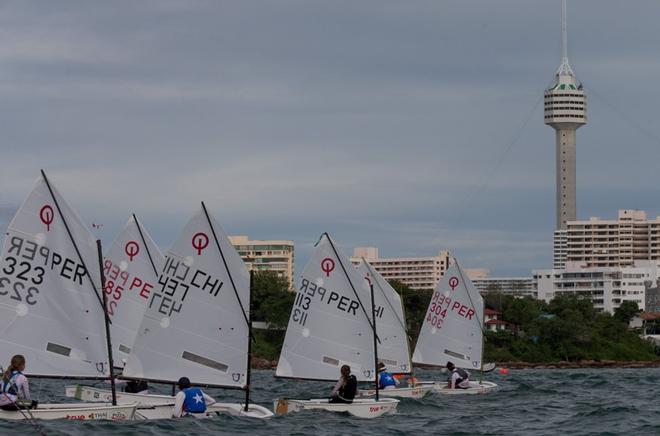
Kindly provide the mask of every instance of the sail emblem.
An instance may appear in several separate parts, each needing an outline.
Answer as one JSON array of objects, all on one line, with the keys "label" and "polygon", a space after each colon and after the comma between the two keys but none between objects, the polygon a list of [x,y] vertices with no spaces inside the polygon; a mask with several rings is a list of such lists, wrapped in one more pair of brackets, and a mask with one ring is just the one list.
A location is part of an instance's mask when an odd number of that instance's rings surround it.
[{"label": "sail emblem", "polygon": [[374,284],[373,283],[371,278],[371,274],[369,273],[367,273],[364,278],[368,282],[370,286]]},{"label": "sail emblem", "polygon": [[331,272],[335,269],[335,264],[334,260],[328,257],[325,257],[321,262],[321,267],[322,271],[326,273],[326,277],[329,277]]},{"label": "sail emblem", "polygon": [[133,258],[139,253],[140,249],[139,244],[135,241],[130,241],[126,243],[125,248],[125,252],[129,257],[129,261],[131,261],[132,263]]},{"label": "sail emblem", "polygon": [[202,232],[198,232],[193,236],[192,241],[192,245],[197,251],[199,256],[200,255],[201,255],[202,250],[206,248],[207,247],[209,243],[209,239],[207,235],[206,234]]},{"label": "sail emblem", "polygon": [[50,226],[53,222],[54,218],[54,213],[52,208],[50,205],[46,204],[41,208],[40,213],[40,218],[43,223],[47,226],[47,231],[50,231]]},{"label": "sail emblem", "polygon": [[458,286],[459,282],[458,278],[454,276],[450,278],[448,283],[451,288],[452,291],[454,291],[457,286]]}]

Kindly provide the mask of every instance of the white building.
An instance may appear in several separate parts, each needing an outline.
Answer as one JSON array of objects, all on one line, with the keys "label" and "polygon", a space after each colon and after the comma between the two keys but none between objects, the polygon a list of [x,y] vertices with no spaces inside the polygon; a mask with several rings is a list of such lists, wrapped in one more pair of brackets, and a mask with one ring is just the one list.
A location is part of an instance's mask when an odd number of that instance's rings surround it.
[{"label": "white building", "polygon": [[656,263],[640,261],[633,266],[623,267],[584,267],[578,264],[568,263],[564,269],[541,270],[533,270],[533,280],[537,293],[537,298],[549,301],[561,293],[572,293],[591,298],[595,308],[602,311],[613,312],[623,301],[635,301],[643,311],[645,307],[645,281],[656,281],[660,275],[660,266]]},{"label": "white building", "polygon": [[417,257],[380,258],[377,247],[356,247],[351,262],[357,266],[363,257],[387,280],[396,280],[416,290],[429,289],[434,289],[437,284],[447,269],[450,262],[450,255],[448,251],[440,251],[437,256]]},{"label": "white building", "polygon": [[516,296],[528,296],[536,298],[537,292],[532,277],[490,277],[487,275],[470,273],[472,270],[468,270],[468,274],[474,285],[482,294],[490,292],[494,292]]},{"label": "white building", "polygon": [[245,263],[248,270],[263,271],[271,271],[277,273],[278,276],[287,278],[289,283],[289,287],[293,289],[294,265],[294,245],[293,241],[287,240],[250,240],[248,236],[240,235],[238,236],[229,236],[230,241]]},{"label": "white building", "polygon": [[554,249],[554,268],[561,268],[568,263],[578,263],[587,267],[620,267],[631,266],[638,261],[660,261],[660,217],[648,221],[646,212],[638,210],[619,210],[617,220],[605,220],[594,216],[588,220],[576,220],[567,222],[566,228],[555,232]]}]

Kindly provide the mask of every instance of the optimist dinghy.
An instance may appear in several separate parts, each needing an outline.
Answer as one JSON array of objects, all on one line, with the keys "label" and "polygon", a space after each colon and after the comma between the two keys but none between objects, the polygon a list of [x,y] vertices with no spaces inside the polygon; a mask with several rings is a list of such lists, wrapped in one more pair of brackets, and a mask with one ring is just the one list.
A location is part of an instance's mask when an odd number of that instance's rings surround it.
[{"label": "optimist dinghy", "polygon": [[[377,318],[379,341],[377,345],[379,362],[384,364],[389,372],[396,375],[407,375],[411,379],[412,365],[410,358],[410,350],[406,328],[404,308],[401,297],[394,289],[366,260],[362,259],[357,269],[367,282],[369,286],[374,288],[374,294],[375,310]],[[432,390],[434,386],[425,386],[413,384],[409,386],[398,386],[380,390],[380,395],[384,397],[409,398],[421,398]],[[360,390],[360,397],[367,397],[376,395],[376,389]]]},{"label": "optimist dinghy", "polygon": [[[105,379],[112,378],[112,360],[104,298],[100,257],[100,244],[53,186],[43,171],[36,185],[9,225],[3,245],[0,275],[0,363],[9,362],[13,354],[23,354],[27,360],[27,377]],[[35,409],[15,411],[0,411],[0,419],[13,420],[50,419],[99,420],[124,420],[133,418],[137,404],[112,405],[95,403],[59,404],[42,404]]]},{"label": "optimist dinghy", "polygon": [[[373,294],[364,280],[343,253],[339,253],[329,235],[323,234],[315,252],[303,271],[288,326],[275,377],[313,380],[334,381],[340,376],[340,368],[345,364],[349,365],[358,381],[376,381],[377,350],[375,345],[378,339],[375,321],[382,316],[382,312],[377,312],[374,303]],[[320,410],[334,412],[346,412],[354,416],[364,418],[373,418],[396,411],[399,400],[392,398],[381,398],[377,395],[375,399],[356,399],[351,403],[330,403],[328,399],[278,399],[273,402],[277,414],[305,410]]]},{"label": "optimist dinghy", "polygon": [[[193,385],[246,390],[246,403],[215,403],[207,408],[207,413],[194,416],[199,418],[213,416],[220,413],[259,418],[273,416],[272,412],[264,407],[250,402],[251,319],[249,311],[251,295],[249,274],[242,260],[221,228],[202,203],[200,210],[189,221],[168,253],[157,286],[151,290],[146,310],[134,344],[123,371],[122,378],[174,384],[183,376],[188,377]],[[118,401],[135,401],[139,403],[138,417],[145,419],[162,419],[172,417],[173,396],[118,393]],[[67,389],[67,394],[85,400],[96,398],[103,402],[109,393],[100,389],[72,386]]]},{"label": "optimist dinghy", "polygon": [[[484,304],[481,296],[455,259],[454,264],[447,270],[435,289],[430,302],[413,355],[413,362],[423,364],[437,366],[445,366],[451,361],[456,367],[478,371],[482,369],[483,341],[483,320]],[[435,383],[434,392],[453,395],[486,393],[498,386],[493,382],[471,381],[469,389],[448,389],[446,383]]]}]

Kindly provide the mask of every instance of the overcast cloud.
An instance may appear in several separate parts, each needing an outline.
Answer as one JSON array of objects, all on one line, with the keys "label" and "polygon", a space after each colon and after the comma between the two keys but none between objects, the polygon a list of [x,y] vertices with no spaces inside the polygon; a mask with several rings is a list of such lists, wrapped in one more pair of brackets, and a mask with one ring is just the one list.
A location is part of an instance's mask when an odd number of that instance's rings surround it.
[{"label": "overcast cloud", "polygon": [[[251,238],[294,239],[299,269],[321,233],[328,230],[350,255],[354,246],[377,245],[384,256],[431,255],[448,248],[468,267],[490,268],[493,275],[527,275],[532,268],[550,267],[554,208],[554,132],[543,124],[541,97],[559,64],[560,0],[344,1],[76,1],[5,1],[0,4],[0,122],[2,126],[0,185],[0,228],[4,229],[43,167],[63,195],[88,223],[103,222],[102,238],[108,245],[132,212],[137,213],[164,251],[202,199],[229,234],[248,234]],[[656,0],[569,0],[569,54],[572,66],[587,89],[589,124],[578,131],[578,217],[614,217],[618,208],[646,209],[652,217],[660,213],[660,128],[658,118],[660,63],[660,3]]]}]

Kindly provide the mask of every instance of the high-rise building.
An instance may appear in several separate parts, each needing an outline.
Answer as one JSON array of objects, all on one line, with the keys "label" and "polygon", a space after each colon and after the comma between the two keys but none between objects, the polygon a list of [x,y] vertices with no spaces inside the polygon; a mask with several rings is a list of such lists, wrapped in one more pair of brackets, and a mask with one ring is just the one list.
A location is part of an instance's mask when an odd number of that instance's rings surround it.
[{"label": "high-rise building", "polygon": [[294,266],[294,245],[293,241],[287,240],[251,240],[246,236],[229,236],[229,240],[238,252],[249,270],[262,271],[271,271],[276,272],[279,276],[287,278],[290,288],[293,288]]},{"label": "high-rise building", "polygon": [[354,249],[354,254],[350,261],[357,266],[363,257],[387,280],[396,280],[416,290],[429,289],[434,289],[437,284],[447,269],[450,262],[450,255],[448,251],[440,251],[437,256],[419,257],[381,258],[379,256],[378,248],[374,247],[358,247]]},{"label": "high-rise building", "polygon": [[646,261],[636,261],[633,266],[619,267],[585,267],[569,263],[563,269],[543,270],[536,270],[532,272],[534,285],[537,291],[537,298],[548,301],[563,293],[575,294],[590,299],[597,310],[613,313],[624,301],[631,301],[637,303],[640,309],[644,310],[646,303],[645,293],[649,281],[654,282],[660,277],[660,267],[657,263]]},{"label": "high-rise building", "polygon": [[648,220],[645,212],[638,210],[619,210],[617,220],[605,220],[595,217],[585,220],[568,221],[566,229],[562,231],[562,239],[555,237],[554,254],[555,268],[562,268],[570,263],[587,267],[621,267],[632,266],[635,261],[660,261],[660,216],[653,220]]},{"label": "high-rise building", "polygon": [[562,230],[566,228],[567,221],[574,221],[576,217],[576,130],[586,123],[586,96],[582,85],[577,79],[568,61],[567,46],[567,25],[566,0],[562,0],[562,19],[561,44],[562,56],[560,65],[555,75],[555,80],[552,86],[544,92],[544,122],[556,130],[556,230]]}]

